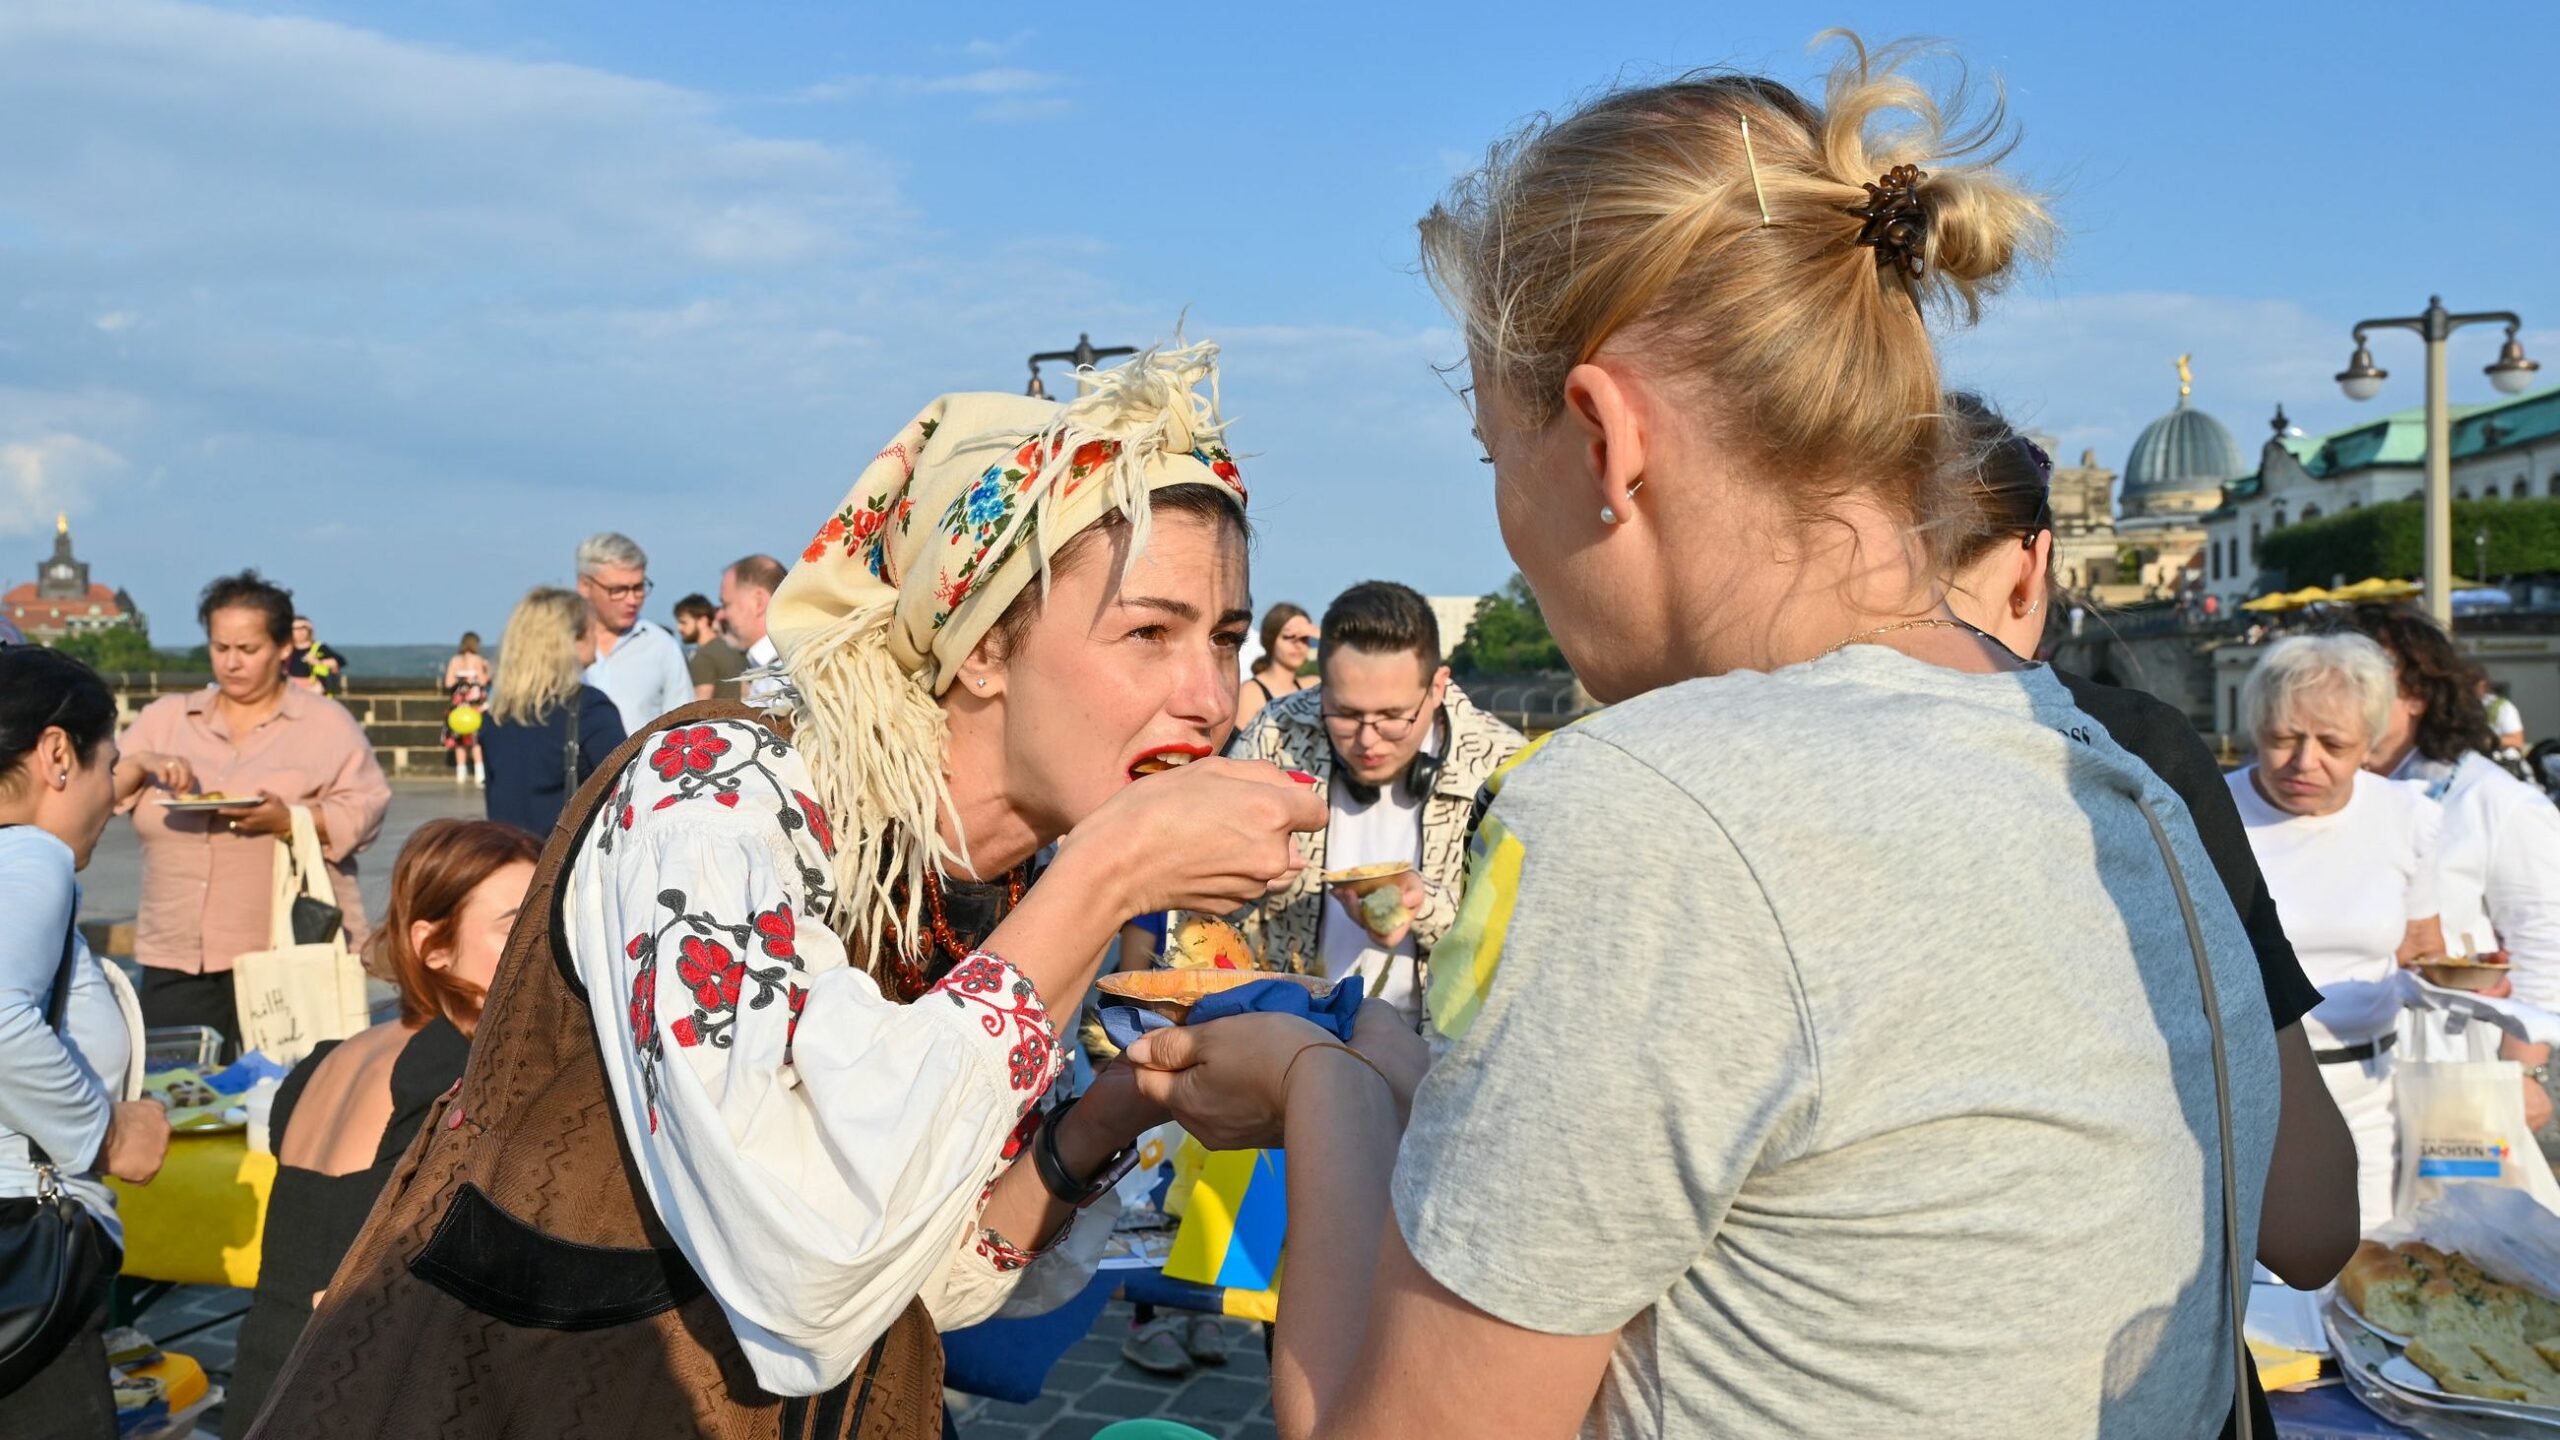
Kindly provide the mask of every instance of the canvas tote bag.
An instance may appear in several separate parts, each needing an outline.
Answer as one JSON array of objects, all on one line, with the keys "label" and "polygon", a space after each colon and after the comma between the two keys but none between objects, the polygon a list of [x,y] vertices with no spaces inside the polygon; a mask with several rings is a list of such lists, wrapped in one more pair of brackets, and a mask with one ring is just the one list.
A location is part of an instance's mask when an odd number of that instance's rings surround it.
[{"label": "canvas tote bag", "polygon": [[232,967],[243,1051],[258,1051],[291,1067],[322,1041],[346,1038],[369,1025],[365,976],[357,957],[347,946],[343,925],[333,925],[326,940],[296,943],[296,910],[308,919],[320,910],[336,911],[335,899],[316,829],[307,808],[291,807],[292,827],[289,837],[278,837],[268,949],[239,955]]}]

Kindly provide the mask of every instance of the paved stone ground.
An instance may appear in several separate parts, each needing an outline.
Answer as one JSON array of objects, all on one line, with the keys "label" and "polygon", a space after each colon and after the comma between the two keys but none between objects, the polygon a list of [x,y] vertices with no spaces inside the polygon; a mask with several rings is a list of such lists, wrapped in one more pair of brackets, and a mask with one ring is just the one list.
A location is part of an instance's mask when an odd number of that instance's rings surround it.
[{"label": "paved stone ground", "polygon": [[[1072,1347],[1050,1374],[1045,1393],[1029,1404],[1014,1405],[954,1395],[954,1412],[963,1440],[1086,1440],[1112,1421],[1149,1416],[1178,1420],[1225,1440],[1273,1440],[1275,1433],[1269,1407],[1269,1373],[1256,1328],[1225,1321],[1231,1343],[1230,1363],[1175,1380],[1147,1374],[1124,1362],[1118,1350],[1132,1322],[1128,1305],[1116,1302],[1105,1309],[1092,1332]],[[217,1384],[227,1380],[247,1290],[198,1286],[172,1292],[143,1316],[142,1328],[167,1346],[198,1358]],[[246,1430],[227,1430],[225,1412],[218,1406],[199,1424],[198,1435],[210,1440]]]}]

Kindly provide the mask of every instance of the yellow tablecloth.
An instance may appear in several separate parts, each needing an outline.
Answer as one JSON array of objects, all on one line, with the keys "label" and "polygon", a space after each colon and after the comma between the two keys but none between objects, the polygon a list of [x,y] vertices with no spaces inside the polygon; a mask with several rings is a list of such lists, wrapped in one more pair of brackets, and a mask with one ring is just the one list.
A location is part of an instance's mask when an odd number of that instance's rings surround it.
[{"label": "yellow tablecloth", "polygon": [[125,1234],[124,1276],[180,1283],[254,1287],[259,1270],[264,1222],[277,1164],[271,1155],[250,1153],[244,1134],[174,1135],[163,1168],[150,1185],[135,1186],[111,1179]]}]

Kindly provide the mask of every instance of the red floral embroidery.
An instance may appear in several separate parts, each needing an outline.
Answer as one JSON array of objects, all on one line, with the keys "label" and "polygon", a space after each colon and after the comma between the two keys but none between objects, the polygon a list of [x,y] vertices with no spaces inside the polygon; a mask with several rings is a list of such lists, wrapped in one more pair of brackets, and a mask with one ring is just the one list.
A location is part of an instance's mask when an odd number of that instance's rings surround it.
[{"label": "red floral embroidery", "polygon": [[1002,1148],[1002,1159],[1010,1163],[1027,1149],[1046,1118],[1046,1112],[1036,1107],[1024,1111]]},{"label": "red floral embroidery", "polygon": [[730,750],[730,743],[719,736],[710,725],[668,730],[663,733],[661,746],[650,756],[650,763],[662,780],[673,780],[686,771],[707,772],[713,769],[719,758]]},{"label": "red floral embroidery", "polygon": [[635,816],[634,807],[626,803],[620,808],[619,823],[620,828],[626,831],[632,828]]},{"label": "red floral embroidery", "polygon": [[683,982],[692,989],[697,1003],[705,1009],[715,1010],[734,1007],[737,1002],[746,967],[726,946],[698,937],[686,937],[682,943],[678,973]]},{"label": "red floral embroidery", "polygon": [[757,914],[751,923],[767,957],[796,961],[796,918],[788,905],[778,905],[771,910]]},{"label": "red floral embroidery", "polygon": [[835,843],[831,824],[822,809],[810,796],[794,790],[792,797],[824,853],[831,858],[835,852]]},{"label": "red floral embroidery", "polygon": [[786,1027],[785,1063],[790,1063],[792,1056],[792,1047],[796,1037],[796,1030],[801,1018],[809,992],[804,987],[794,984],[788,987],[787,998],[789,1017]]},{"label": "red floral embroidery", "polygon": [[1010,1036],[1014,1042],[1007,1054],[1009,1084],[1026,1110],[1044,1093],[1057,1072],[1058,1048],[1048,1015],[1031,983],[1000,958],[981,951],[961,962],[934,989],[962,1008],[976,1007],[985,1012],[977,1018],[987,1034],[1000,1039]]},{"label": "red floral embroidery", "polygon": [[635,972],[627,1010],[637,1064],[641,1074],[645,1108],[650,1131],[654,1134],[659,1126],[656,1103],[659,1087],[659,1067],[662,1061],[662,1047],[657,1033],[655,1003],[656,997],[655,936],[644,934],[635,936],[626,947],[626,953],[640,962]]},{"label": "red floral embroidery", "polygon": [[813,562],[823,559],[829,547],[844,537],[848,528],[844,519],[840,517],[830,517],[803,553],[803,560]]}]

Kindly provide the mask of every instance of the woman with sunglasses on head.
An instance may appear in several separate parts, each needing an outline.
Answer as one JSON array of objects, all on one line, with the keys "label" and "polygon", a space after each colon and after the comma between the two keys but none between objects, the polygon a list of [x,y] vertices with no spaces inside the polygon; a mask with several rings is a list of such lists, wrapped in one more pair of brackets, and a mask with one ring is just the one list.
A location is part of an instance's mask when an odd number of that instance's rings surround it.
[{"label": "woman with sunglasses on head", "polygon": [[[975,1323],[1007,1304],[1043,1310],[1082,1290],[1111,1228],[1110,1189],[1161,1112],[1114,1069],[1071,1103],[1040,1108],[1065,1058],[1051,1017],[1073,1015],[1126,917],[1174,908],[1230,911],[1301,868],[1290,834],[1324,823],[1311,791],[1273,766],[1209,758],[1228,735],[1248,603],[1244,493],[1214,406],[1213,348],[1202,344],[1094,373],[1071,404],[1004,395],[944,395],[899,432],[834,507],[773,600],[769,621],[789,689],[771,714],[711,701],[647,724],[572,801],[546,849],[454,1094],[428,1117],[250,1434],[394,1436],[929,1437],[942,1431],[939,1331]],[[1034,884],[1031,858],[1054,842],[1058,855]]]},{"label": "woman with sunglasses on head", "polygon": [[1318,643],[1317,626],[1302,607],[1282,601],[1265,611],[1257,630],[1264,653],[1238,691],[1236,724],[1239,729],[1252,721],[1264,707],[1281,696],[1314,686],[1318,680],[1300,673]]},{"label": "woman with sunglasses on head", "polygon": [[1323,1230],[1293,1236],[1280,1288],[1274,1407],[1282,1435],[1364,1440],[1406,1436],[2201,1436],[2244,1407],[2239,1325],[2282,1074],[2253,952],[2173,791],[2087,721],[2060,682],[1949,611],[1948,548],[1978,524],[1972,479],[1944,416],[1930,316],[1963,315],[2050,231],[2041,204],[1998,170],[1999,125],[1968,126],[1907,74],[1912,48],[1850,48],[1818,106],[1765,77],[1713,73],[1609,95],[1506,144],[1422,224],[1426,261],[1462,325],[1504,538],[1575,672],[1610,708],[1548,739],[1497,781],[1457,924],[1435,953],[1430,1011],[1442,1051],[1407,1098],[1416,1056],[1373,1012],[1351,1053],[1293,1017],[1248,1015],[1143,1036],[1141,1084],[1208,1144],[1286,1143],[1291,1214],[1323,1214]]},{"label": "woman with sunglasses on head", "polygon": [[[2256,956],[2280,1056],[2283,1109],[2254,1251],[2258,1261],[2297,1291],[2316,1291],[2333,1279],[2354,1243],[2356,1159],[2353,1140],[2331,1097],[2299,1023],[2323,998],[2301,970],[2220,767],[2187,716],[2147,693],[2103,684],[2057,667],[2054,672],[2076,702],[2114,741],[2158,773],[2184,803]],[[1977,536],[1951,551],[1955,576],[1947,598],[1951,609],[2023,657],[2037,654],[2050,617],[2052,525],[2050,458],[1977,396],[1957,392],[1946,398],[1958,443],[1973,456],[1982,504]],[[2260,1433],[2273,1434],[2273,1422],[2253,1368],[2248,1378]]]}]

